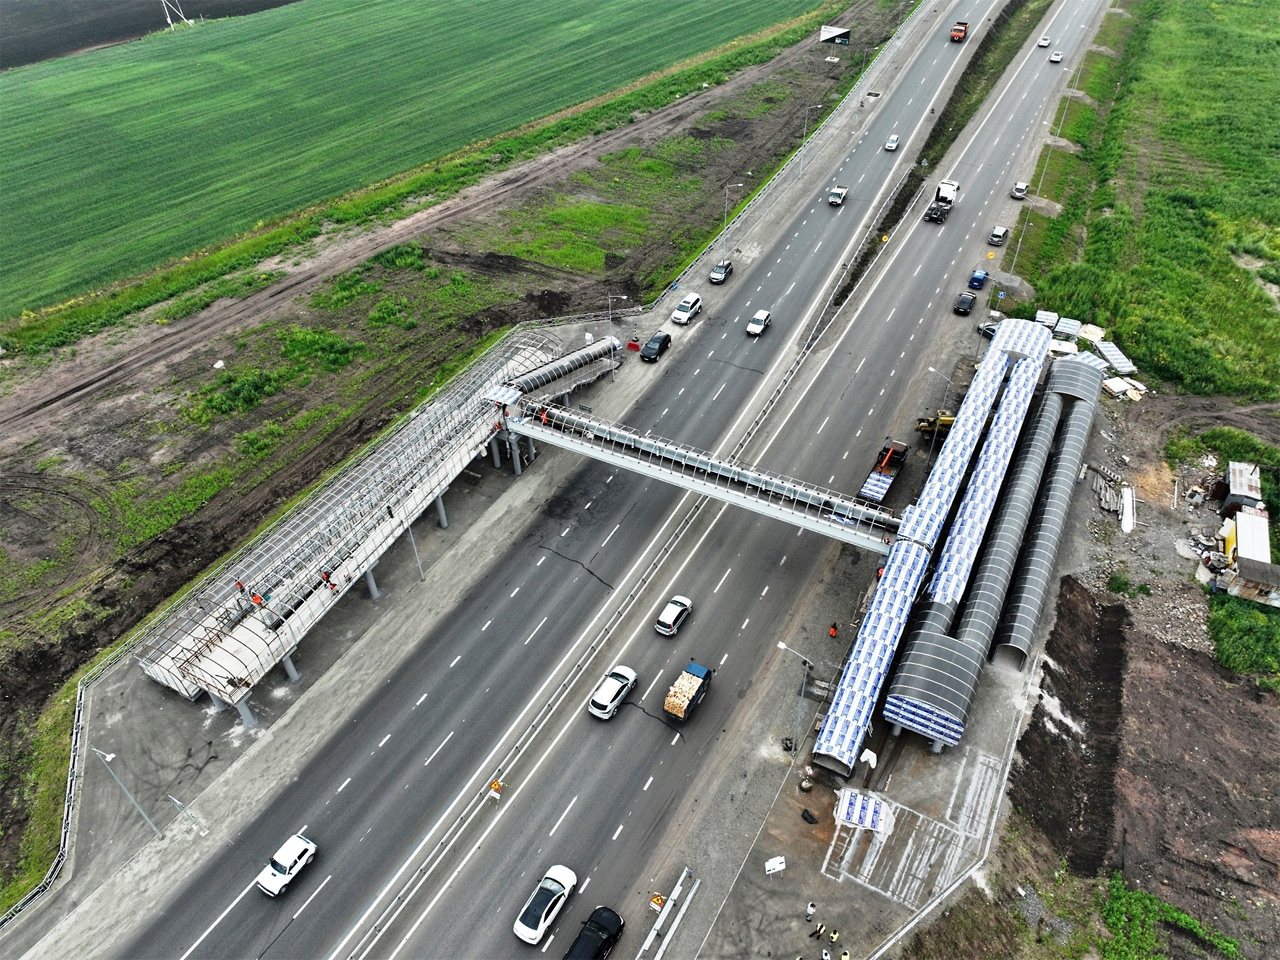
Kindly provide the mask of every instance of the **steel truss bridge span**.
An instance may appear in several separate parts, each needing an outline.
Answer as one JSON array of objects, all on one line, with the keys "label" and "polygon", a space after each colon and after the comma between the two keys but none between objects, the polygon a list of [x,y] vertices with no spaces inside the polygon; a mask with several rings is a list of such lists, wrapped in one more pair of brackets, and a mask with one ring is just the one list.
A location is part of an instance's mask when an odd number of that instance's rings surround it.
[{"label": "steel truss bridge span", "polygon": [[900,520],[887,511],[859,503],[847,495],[773,473],[682,444],[640,433],[632,428],[558,406],[523,398],[516,400],[502,399],[504,426],[509,432],[546,443],[728,503],[883,555],[889,552]]}]

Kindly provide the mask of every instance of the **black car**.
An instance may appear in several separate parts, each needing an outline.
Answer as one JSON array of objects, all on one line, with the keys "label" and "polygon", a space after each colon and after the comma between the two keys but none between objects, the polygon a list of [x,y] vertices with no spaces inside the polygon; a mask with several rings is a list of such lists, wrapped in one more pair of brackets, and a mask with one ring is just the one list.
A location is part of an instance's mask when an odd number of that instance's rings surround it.
[{"label": "black car", "polygon": [[670,347],[672,340],[671,335],[664,332],[659,332],[654,334],[640,351],[641,360],[656,362],[665,351]]},{"label": "black car", "polygon": [[958,296],[955,302],[953,309],[954,313],[961,315],[969,315],[978,298],[976,294],[966,291]]},{"label": "black car", "polygon": [[625,922],[619,914],[605,906],[597,906],[588,919],[584,922],[582,930],[565,955],[565,960],[604,960],[609,954],[620,938]]},{"label": "black car", "polygon": [[709,276],[709,282],[713,284],[723,283],[733,272],[733,266],[731,260],[725,259],[718,262],[712,269]]}]

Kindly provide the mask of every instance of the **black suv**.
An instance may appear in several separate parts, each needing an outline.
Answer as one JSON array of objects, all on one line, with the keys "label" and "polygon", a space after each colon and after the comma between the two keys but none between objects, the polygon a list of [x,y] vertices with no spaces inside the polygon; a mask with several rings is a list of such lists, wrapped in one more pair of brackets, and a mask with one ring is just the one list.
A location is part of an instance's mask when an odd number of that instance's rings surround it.
[{"label": "black suv", "polygon": [[652,361],[657,361],[663,353],[671,346],[672,338],[668,333],[658,332],[653,335],[640,351],[641,360]]},{"label": "black suv", "polygon": [[733,266],[731,260],[725,259],[720,261],[710,270],[709,281],[713,284],[723,283],[733,271]]},{"label": "black suv", "polygon": [[620,938],[625,922],[621,916],[613,910],[603,906],[597,906],[588,919],[584,922],[582,931],[570,946],[564,960],[604,960],[609,954]]}]

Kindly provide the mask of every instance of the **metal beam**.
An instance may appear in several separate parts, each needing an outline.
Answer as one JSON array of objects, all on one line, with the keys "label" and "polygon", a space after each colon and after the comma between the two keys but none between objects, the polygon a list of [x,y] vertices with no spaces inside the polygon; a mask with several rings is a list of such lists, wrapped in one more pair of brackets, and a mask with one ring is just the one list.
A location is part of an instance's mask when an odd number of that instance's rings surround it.
[{"label": "metal beam", "polygon": [[856,503],[842,494],[715,457],[710,454],[650,436],[642,436],[631,429],[561,408],[525,403],[525,416],[506,416],[504,425],[507,430],[697,493],[880,554],[888,554],[898,522],[891,513]]}]

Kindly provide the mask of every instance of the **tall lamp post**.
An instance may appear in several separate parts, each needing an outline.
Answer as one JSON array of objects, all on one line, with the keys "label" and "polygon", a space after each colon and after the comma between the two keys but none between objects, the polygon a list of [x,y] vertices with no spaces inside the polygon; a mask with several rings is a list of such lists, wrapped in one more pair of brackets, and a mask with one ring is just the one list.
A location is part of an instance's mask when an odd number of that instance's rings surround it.
[{"label": "tall lamp post", "polygon": [[[610,340],[613,341],[612,318],[612,304],[614,300],[628,301],[628,297],[623,295],[607,295],[608,305],[608,327]],[[613,382],[615,374],[615,366],[611,366],[611,382]]]},{"label": "tall lamp post", "polygon": [[91,750],[98,755],[110,774],[122,791],[152,829],[158,838],[163,839],[163,834],[139,804],[132,794],[125,786],[113,769],[110,763],[115,757],[115,753],[106,753],[91,746]]},{"label": "tall lamp post", "polygon": [[801,659],[804,671],[800,690],[795,724],[793,728],[792,747],[791,752],[793,756],[797,753],[799,745],[798,740],[798,733],[801,714],[803,710],[804,692],[807,682],[808,672],[812,662],[802,654],[786,645],[783,641],[777,641],[777,648],[793,653]]},{"label": "tall lamp post", "polygon": [[722,231],[722,260],[727,259],[727,221],[728,199],[728,192],[730,188],[740,188],[744,186],[744,182],[734,184],[726,184],[724,188],[724,225]]},{"label": "tall lamp post", "polygon": [[803,172],[805,149],[807,142],[807,128],[809,111],[813,109],[820,109],[823,105],[820,103],[805,107],[805,112],[804,135],[802,139],[802,143],[798,176]]}]

